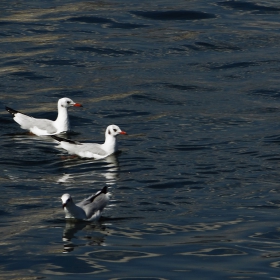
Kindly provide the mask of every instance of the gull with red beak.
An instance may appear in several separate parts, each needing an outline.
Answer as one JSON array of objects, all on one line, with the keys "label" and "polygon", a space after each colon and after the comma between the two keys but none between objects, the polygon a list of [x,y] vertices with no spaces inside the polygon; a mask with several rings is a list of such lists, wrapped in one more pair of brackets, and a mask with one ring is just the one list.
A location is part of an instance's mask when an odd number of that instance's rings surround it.
[{"label": "gull with red beak", "polygon": [[120,134],[126,135],[127,133],[123,131],[116,125],[111,125],[107,127],[105,134],[105,141],[103,144],[91,143],[82,143],[63,138],[54,135],[50,136],[60,143],[58,147],[60,147],[68,151],[68,153],[73,155],[77,155],[83,158],[87,158],[102,159],[116,152],[117,150],[117,141],[116,137]]},{"label": "gull with red beak", "polygon": [[89,197],[76,204],[74,202],[70,194],[63,194],[61,198],[62,202],[62,206],[64,210],[66,219],[75,219],[87,221],[97,221],[100,217],[104,208],[105,208],[108,203],[110,199],[110,193],[107,192],[107,185],[101,190],[96,193],[96,194]]},{"label": "gull with red beak", "polygon": [[62,98],[58,100],[58,115],[56,120],[54,121],[47,119],[38,119],[24,114],[11,108],[7,107],[6,106],[6,110],[13,115],[14,120],[24,129],[28,130],[34,134],[39,136],[46,135],[52,135],[61,133],[66,132],[70,129],[68,114],[67,108],[73,106],[82,107],[82,105],[73,101],[69,98]]}]

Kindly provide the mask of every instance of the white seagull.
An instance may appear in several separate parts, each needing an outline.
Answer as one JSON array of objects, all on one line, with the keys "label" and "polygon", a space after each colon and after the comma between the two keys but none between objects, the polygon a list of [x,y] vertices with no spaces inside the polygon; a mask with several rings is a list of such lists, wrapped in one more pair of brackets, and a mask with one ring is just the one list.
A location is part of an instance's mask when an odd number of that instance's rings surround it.
[{"label": "white seagull", "polygon": [[116,125],[111,125],[107,127],[105,134],[105,141],[103,144],[91,143],[82,143],[63,138],[53,135],[50,136],[61,143],[57,146],[67,150],[71,154],[77,155],[83,158],[87,158],[102,159],[116,152],[117,150],[117,141],[116,137],[120,134],[126,135],[127,133],[123,131]]},{"label": "white seagull", "polygon": [[7,107],[6,106],[6,110],[13,115],[14,120],[24,129],[28,130],[34,134],[39,136],[46,135],[50,135],[62,133],[68,131],[70,127],[69,124],[68,113],[67,108],[73,106],[82,107],[81,103],[76,103],[69,98],[62,98],[58,100],[58,115],[56,120],[54,121],[46,119],[38,119],[24,114],[11,108]]},{"label": "white seagull", "polygon": [[107,185],[101,190],[96,193],[96,194],[89,197],[76,204],[74,202],[70,194],[63,194],[61,198],[62,202],[62,206],[64,210],[66,219],[75,219],[87,221],[91,221],[98,220],[100,217],[104,208],[105,208],[110,199],[110,193],[107,192]]}]

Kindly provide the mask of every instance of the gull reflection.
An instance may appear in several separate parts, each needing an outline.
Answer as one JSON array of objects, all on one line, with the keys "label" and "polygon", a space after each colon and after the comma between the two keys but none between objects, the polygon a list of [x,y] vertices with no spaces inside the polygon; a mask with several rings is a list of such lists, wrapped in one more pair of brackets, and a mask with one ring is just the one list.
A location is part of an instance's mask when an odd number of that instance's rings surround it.
[{"label": "gull reflection", "polygon": [[[88,182],[100,181],[100,177],[105,178],[105,183],[109,185],[114,185],[118,178],[119,164],[116,154],[114,154],[98,161],[94,160],[88,160],[82,159],[75,157],[76,158],[71,157],[63,161],[63,166],[69,170],[69,173],[65,173],[59,178],[57,180],[58,183],[68,183],[72,182],[76,179],[82,180],[84,182],[90,181]],[[101,182],[104,182],[103,178]],[[70,171],[73,169],[73,172]]]},{"label": "gull reflection", "polygon": [[46,136],[39,137],[29,132],[23,132],[19,133],[7,134],[5,135],[10,137],[6,140],[10,142],[11,139],[21,145],[33,144],[34,147],[34,142],[37,142],[36,145],[47,146],[51,147],[50,137]]},{"label": "gull reflection", "polygon": [[[74,250],[76,248],[74,247],[85,246],[84,242],[79,242],[82,240],[86,240],[86,245],[91,246],[100,246],[104,245],[105,241],[105,235],[100,232],[105,230],[105,227],[100,224],[101,223],[94,224],[82,221],[72,220],[67,220],[63,232],[62,240],[65,242],[64,246],[63,253],[68,253]],[[82,233],[82,237],[77,235],[81,235],[79,232],[83,232]],[[76,244],[72,241],[73,238],[76,242],[77,240]]]}]

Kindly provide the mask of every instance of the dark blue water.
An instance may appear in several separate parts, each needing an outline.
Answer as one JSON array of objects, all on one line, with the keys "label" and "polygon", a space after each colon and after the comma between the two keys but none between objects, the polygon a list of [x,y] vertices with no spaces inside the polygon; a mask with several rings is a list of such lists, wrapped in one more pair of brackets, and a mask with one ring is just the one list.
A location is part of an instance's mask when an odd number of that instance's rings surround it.
[{"label": "dark blue water", "polygon": [[[0,102],[3,108],[0,114],[1,135],[0,202],[0,279],[151,279],[275,279],[279,277],[280,257],[280,240],[279,219],[280,193],[279,189],[280,151],[279,117],[280,113],[280,60],[279,56],[280,34],[280,4],[276,1],[151,1],[5,1],[0,2]],[[118,138],[121,152],[104,160],[96,161],[69,157],[48,138],[29,135],[18,126],[4,109],[6,105],[35,117],[56,119],[56,100],[65,96],[83,104],[84,108],[73,108],[69,110],[72,129],[68,136],[73,140],[102,143],[106,126],[114,123],[129,134]],[[99,223],[71,223],[65,221],[60,200],[61,194],[68,192],[78,201],[102,188],[107,183],[113,198]]]}]

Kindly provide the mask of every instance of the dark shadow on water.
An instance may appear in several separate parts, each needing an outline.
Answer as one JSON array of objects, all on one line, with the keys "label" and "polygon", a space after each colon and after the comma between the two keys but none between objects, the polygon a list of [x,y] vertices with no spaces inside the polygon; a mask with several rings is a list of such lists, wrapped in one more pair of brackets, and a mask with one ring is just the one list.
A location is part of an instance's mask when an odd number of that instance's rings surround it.
[{"label": "dark shadow on water", "polygon": [[[266,98],[276,99],[280,98],[280,93],[279,89],[269,89],[263,88],[265,89],[259,89],[250,91],[248,94],[254,96],[262,96]],[[266,112],[276,112],[280,110],[277,108],[266,108]]]},{"label": "dark shadow on water", "polygon": [[270,135],[272,136],[268,136],[264,137],[263,141],[269,143],[279,143],[280,145],[280,135]]},{"label": "dark shadow on water", "polygon": [[100,222],[107,222],[105,223],[111,222],[109,223],[113,222],[126,221],[131,220],[134,221],[132,220],[144,219],[143,217],[137,216],[121,217],[113,217],[115,218],[108,217],[104,217],[103,215],[100,219]]},{"label": "dark shadow on water", "polygon": [[168,280],[168,278],[164,278],[160,277],[161,278],[155,277],[140,277],[134,276],[136,277],[119,277],[115,280]]},{"label": "dark shadow on water", "polygon": [[242,51],[242,49],[233,45],[223,43],[223,42],[208,43],[209,42],[196,42],[193,44],[185,44],[180,47],[181,48],[176,48],[173,50],[181,52],[192,51],[198,52],[197,51],[207,52],[211,51],[220,52],[227,52]]},{"label": "dark shadow on water", "polygon": [[101,48],[85,46],[83,47],[76,47],[72,50],[77,51],[79,51],[95,53],[98,55],[113,56],[117,56],[132,55],[136,54],[139,52],[132,50],[120,50],[109,48]]},{"label": "dark shadow on water", "polygon": [[9,212],[8,212],[4,210],[0,210],[0,216],[4,216],[9,215]]},{"label": "dark shadow on water", "polygon": [[199,181],[190,181],[190,180],[188,181],[173,182],[161,184],[156,184],[148,185],[147,188],[156,189],[177,188],[175,189],[183,188],[187,185],[195,185],[202,184],[205,182]]},{"label": "dark shadow on water", "polygon": [[73,22],[91,23],[102,23],[100,24],[108,23],[112,23],[113,21],[109,19],[101,17],[91,16],[82,16],[78,17],[72,17],[67,20]]},{"label": "dark shadow on water", "polygon": [[249,1],[225,1],[221,2],[217,2],[218,5],[223,6],[227,8],[230,8],[235,9],[241,11],[247,11],[252,13],[261,14],[274,13],[278,13],[280,12],[280,8],[276,8],[276,7],[262,5],[253,3]]},{"label": "dark shadow on water", "polygon": [[172,10],[170,11],[131,11],[130,13],[137,16],[150,19],[153,20],[166,20],[164,21],[173,20],[194,20],[211,19],[217,17],[213,14],[202,12],[195,11],[177,10]]},{"label": "dark shadow on water", "polygon": [[211,66],[210,69],[215,70],[229,69],[234,68],[246,68],[254,66],[257,66],[260,65],[256,62],[235,62],[233,63],[228,63],[223,65]]},{"label": "dark shadow on water", "polygon": [[54,77],[45,76],[36,74],[35,72],[27,71],[24,71],[20,72],[15,72],[9,75],[17,76],[19,78],[24,78],[30,80],[38,80],[47,79],[51,79]]},{"label": "dark shadow on water", "polygon": [[111,24],[110,23],[109,28],[124,29],[135,29],[148,27],[148,25],[144,25],[143,23],[143,25],[130,23],[123,23],[115,22]]},{"label": "dark shadow on water", "polygon": [[77,62],[75,60],[69,59],[62,59],[64,60],[60,59],[46,59],[44,60],[37,60],[36,62],[42,65],[49,65],[53,66],[57,65],[64,66],[75,65]]},{"label": "dark shadow on water", "polygon": [[84,16],[80,17],[72,17],[68,19],[68,21],[75,22],[91,24],[97,24],[108,25],[106,26],[110,28],[129,29],[135,29],[147,27],[148,25],[141,24],[127,23],[128,22],[123,23],[117,22],[113,20],[101,17],[89,16]]}]

